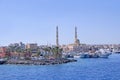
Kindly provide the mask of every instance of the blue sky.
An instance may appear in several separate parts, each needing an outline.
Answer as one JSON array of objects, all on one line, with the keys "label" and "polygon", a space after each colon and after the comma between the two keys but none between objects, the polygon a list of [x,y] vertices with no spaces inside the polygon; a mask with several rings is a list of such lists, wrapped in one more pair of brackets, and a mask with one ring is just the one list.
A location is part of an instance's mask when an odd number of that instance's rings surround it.
[{"label": "blue sky", "polygon": [[77,26],[78,28],[78,38],[80,39],[81,43],[92,44],[119,44],[120,42],[120,36],[119,38],[120,30],[120,0],[0,0],[0,46],[3,45],[7,45],[10,43],[20,42],[21,41],[25,43],[31,43],[35,42],[39,44],[39,45],[44,44],[55,44],[55,31],[57,24],[59,27],[59,34],[60,44],[66,44],[73,43],[74,41],[74,27]]}]

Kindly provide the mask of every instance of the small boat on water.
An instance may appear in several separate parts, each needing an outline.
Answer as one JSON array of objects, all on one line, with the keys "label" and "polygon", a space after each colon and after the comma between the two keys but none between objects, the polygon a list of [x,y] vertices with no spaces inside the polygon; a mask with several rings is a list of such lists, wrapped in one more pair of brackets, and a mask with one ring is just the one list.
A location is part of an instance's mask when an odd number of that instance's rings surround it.
[{"label": "small boat on water", "polygon": [[104,49],[100,49],[98,53],[100,58],[108,58],[108,56],[112,54],[111,52],[103,50]]},{"label": "small boat on water", "polygon": [[109,54],[101,54],[100,53],[99,58],[108,58]]},{"label": "small boat on water", "polygon": [[4,64],[6,61],[5,59],[0,59],[0,64]]},{"label": "small boat on water", "polygon": [[114,53],[116,54],[120,54],[120,51],[115,51]]},{"label": "small boat on water", "polygon": [[80,58],[98,58],[99,57],[98,54],[94,54],[84,53],[86,54],[82,53],[84,54],[80,54]]},{"label": "small boat on water", "polygon": [[80,58],[90,58],[90,57],[89,53],[81,53],[80,56]]},{"label": "small boat on water", "polygon": [[74,55],[74,58],[80,58],[80,55]]}]

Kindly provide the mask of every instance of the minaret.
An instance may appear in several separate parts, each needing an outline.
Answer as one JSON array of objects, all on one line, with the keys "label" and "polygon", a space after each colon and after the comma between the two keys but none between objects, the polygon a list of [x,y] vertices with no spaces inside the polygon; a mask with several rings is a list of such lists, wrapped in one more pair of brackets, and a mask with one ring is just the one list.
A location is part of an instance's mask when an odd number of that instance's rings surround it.
[{"label": "minaret", "polygon": [[77,27],[75,27],[75,45],[78,46],[80,45],[80,42],[78,38],[77,37]]},{"label": "minaret", "polygon": [[75,27],[75,43],[77,40],[77,27]]},{"label": "minaret", "polygon": [[59,41],[58,36],[59,38],[58,31],[58,25],[56,28],[56,44],[57,48],[59,45]]}]

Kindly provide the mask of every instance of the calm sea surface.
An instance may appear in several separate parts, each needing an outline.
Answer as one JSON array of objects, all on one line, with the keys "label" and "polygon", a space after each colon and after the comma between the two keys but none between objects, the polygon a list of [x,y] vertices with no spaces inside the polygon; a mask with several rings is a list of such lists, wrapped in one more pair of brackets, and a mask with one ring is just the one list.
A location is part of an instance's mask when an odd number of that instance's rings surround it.
[{"label": "calm sea surface", "polygon": [[0,80],[120,80],[120,56],[119,54],[110,55],[108,59],[78,59],[78,62],[68,63],[69,64],[52,65],[41,66],[29,65],[0,65]]}]

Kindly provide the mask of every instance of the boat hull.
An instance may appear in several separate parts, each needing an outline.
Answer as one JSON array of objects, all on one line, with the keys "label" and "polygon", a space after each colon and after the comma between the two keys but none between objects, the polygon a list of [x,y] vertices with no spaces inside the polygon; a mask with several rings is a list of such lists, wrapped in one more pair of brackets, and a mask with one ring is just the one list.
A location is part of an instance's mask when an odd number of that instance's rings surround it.
[{"label": "boat hull", "polygon": [[0,64],[2,64],[6,63],[6,60],[2,59],[0,59]]}]

